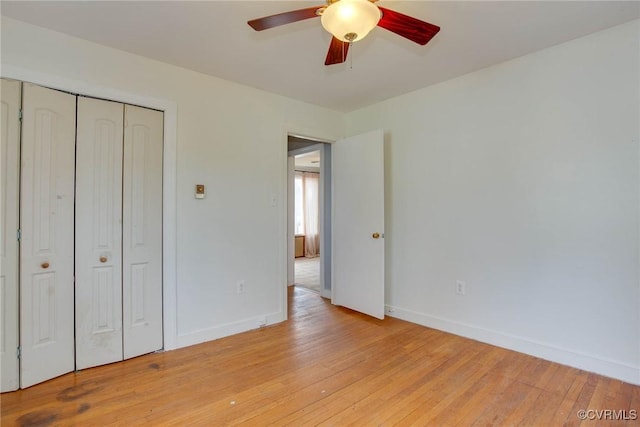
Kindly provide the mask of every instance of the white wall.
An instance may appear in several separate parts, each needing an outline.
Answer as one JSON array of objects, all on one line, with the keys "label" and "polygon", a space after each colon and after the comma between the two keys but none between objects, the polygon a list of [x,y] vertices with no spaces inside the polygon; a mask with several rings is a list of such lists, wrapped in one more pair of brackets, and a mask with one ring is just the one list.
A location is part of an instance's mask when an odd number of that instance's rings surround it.
[{"label": "white wall", "polygon": [[[379,127],[386,129],[386,301],[391,315],[640,384],[639,219],[640,21],[635,21],[368,107],[347,115],[347,133],[352,135]],[[466,296],[455,295],[455,280],[466,281]]]},{"label": "white wall", "polygon": [[[177,107],[176,197],[164,202],[177,207],[175,262],[178,279],[165,278],[165,285],[178,289],[165,304],[166,313],[177,312],[177,337],[167,337],[179,347],[256,327],[262,318],[274,323],[285,318],[284,302],[286,278],[285,263],[286,245],[285,234],[286,134],[287,130],[324,138],[337,138],[343,134],[342,116],[335,112],[102,46],[2,17],[1,63],[4,77],[6,70],[78,87],[97,88],[97,93],[118,93],[162,100]],[[195,184],[206,184],[207,199],[197,201],[193,195]],[[238,295],[235,288],[238,280],[246,280],[246,293]],[[276,198],[276,207],[271,206],[272,196]]]}]

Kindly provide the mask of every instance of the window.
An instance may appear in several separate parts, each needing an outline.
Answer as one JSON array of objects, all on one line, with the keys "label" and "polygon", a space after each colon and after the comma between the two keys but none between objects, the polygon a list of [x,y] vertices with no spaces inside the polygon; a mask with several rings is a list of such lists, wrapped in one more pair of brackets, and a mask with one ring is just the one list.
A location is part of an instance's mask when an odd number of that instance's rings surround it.
[{"label": "window", "polygon": [[304,202],[303,179],[302,174],[296,172],[294,185],[295,199],[295,234],[305,234],[304,219]]},{"label": "window", "polygon": [[319,236],[318,232],[319,210],[319,201],[318,197],[319,185],[319,175],[315,172],[296,172],[294,181],[295,203],[295,234],[304,234],[305,238],[305,257],[314,257],[319,255]]}]

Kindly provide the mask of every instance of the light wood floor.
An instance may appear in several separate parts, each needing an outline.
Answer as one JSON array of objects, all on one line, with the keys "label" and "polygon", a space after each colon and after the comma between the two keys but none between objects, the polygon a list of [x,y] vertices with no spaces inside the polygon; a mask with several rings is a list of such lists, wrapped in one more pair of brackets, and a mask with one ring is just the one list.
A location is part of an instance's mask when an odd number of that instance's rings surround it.
[{"label": "light wood floor", "polygon": [[[525,425],[548,426],[581,423],[576,415],[579,409],[640,411],[640,388],[621,382],[390,318],[380,321],[331,305],[312,291],[290,288],[290,322],[183,349],[144,356],[127,361],[67,375],[21,391],[1,395],[2,426],[21,425],[195,425],[222,426],[236,424],[254,425],[403,426]],[[639,425],[634,421],[598,424]]]}]

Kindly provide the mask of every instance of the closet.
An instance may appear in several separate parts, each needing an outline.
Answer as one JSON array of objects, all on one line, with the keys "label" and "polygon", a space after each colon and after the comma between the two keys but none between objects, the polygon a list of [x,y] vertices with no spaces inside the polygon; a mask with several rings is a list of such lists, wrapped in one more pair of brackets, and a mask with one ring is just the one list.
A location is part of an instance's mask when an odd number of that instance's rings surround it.
[{"label": "closet", "polygon": [[[22,111],[21,138],[2,135],[2,209],[19,212],[19,224],[3,214],[2,289],[3,320],[2,325],[2,391],[16,389],[19,372],[19,387],[26,387],[71,371],[118,361],[162,349],[162,147],[163,113],[131,105],[79,96],[30,84],[2,80],[3,129],[12,129],[14,103]],[[19,242],[11,238],[12,229],[19,230]],[[5,380],[5,373],[15,373],[13,381]],[[19,347],[20,359],[15,358],[15,347]],[[21,96],[11,98],[13,92],[21,92]]]}]

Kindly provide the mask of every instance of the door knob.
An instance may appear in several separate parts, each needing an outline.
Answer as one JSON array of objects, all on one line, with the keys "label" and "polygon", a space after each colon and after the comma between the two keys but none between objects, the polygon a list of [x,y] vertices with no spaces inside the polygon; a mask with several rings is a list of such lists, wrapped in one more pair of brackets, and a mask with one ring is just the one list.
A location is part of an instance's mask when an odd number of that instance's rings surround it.
[{"label": "door knob", "polygon": [[372,238],[377,239],[381,236],[380,235],[378,232],[376,232],[372,234]]},{"label": "door knob", "polygon": [[41,265],[41,267],[44,269],[46,269],[51,265],[47,262],[43,262]]},{"label": "door knob", "polygon": [[108,260],[106,256],[101,256],[99,260],[100,260],[101,264],[102,263],[108,262],[106,261]]}]

